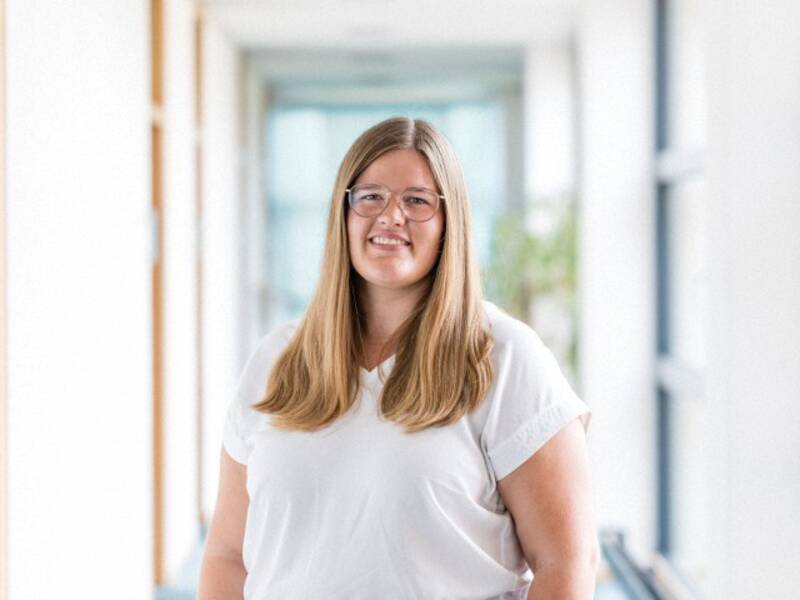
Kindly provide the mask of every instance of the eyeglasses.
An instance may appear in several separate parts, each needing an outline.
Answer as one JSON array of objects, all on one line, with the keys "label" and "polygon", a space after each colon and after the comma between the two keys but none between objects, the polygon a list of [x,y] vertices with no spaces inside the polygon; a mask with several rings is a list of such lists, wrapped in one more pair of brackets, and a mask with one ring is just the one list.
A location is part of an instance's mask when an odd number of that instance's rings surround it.
[{"label": "eyeglasses", "polygon": [[[392,193],[386,186],[370,184],[359,184],[345,190],[347,192],[349,205],[357,214],[363,217],[374,217],[382,213],[388,205]],[[410,187],[403,191],[400,204],[402,212],[410,221],[423,222],[431,219],[438,210],[440,201],[446,198],[442,195],[425,188]]]}]

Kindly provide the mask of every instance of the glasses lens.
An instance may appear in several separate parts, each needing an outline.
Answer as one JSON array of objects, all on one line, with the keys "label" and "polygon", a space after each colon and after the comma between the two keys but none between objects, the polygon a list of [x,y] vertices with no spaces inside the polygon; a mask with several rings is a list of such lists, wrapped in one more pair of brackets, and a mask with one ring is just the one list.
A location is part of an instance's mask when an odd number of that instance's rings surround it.
[{"label": "glasses lens", "polygon": [[407,217],[412,220],[419,221],[425,221],[432,217],[437,208],[438,200],[438,196],[432,192],[426,191],[408,191],[403,196],[403,209]]},{"label": "glasses lens", "polygon": [[356,212],[363,216],[374,216],[380,213],[385,206],[388,198],[388,191],[378,187],[360,187],[356,186],[351,190],[350,199],[351,205]]}]

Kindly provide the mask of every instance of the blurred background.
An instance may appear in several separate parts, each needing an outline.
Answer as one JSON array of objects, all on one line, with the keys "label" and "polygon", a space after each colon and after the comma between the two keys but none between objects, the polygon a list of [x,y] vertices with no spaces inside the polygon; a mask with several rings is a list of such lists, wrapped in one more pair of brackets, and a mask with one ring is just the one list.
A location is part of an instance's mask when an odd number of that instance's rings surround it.
[{"label": "blurred background", "polygon": [[248,354],[270,327],[301,314],[316,283],[333,178],[347,147],[363,129],[393,114],[425,118],[446,134],[462,161],[472,202],[474,235],[487,297],[536,328],[594,414],[589,436],[596,513],[604,552],[596,598],[784,599],[800,596],[800,310],[800,5],[790,1],[722,0],[506,0],[490,3],[473,0],[151,0],[147,2],[0,0],[0,138],[0,439],[0,599],[87,598],[192,599],[206,525],[214,508],[224,412]]}]

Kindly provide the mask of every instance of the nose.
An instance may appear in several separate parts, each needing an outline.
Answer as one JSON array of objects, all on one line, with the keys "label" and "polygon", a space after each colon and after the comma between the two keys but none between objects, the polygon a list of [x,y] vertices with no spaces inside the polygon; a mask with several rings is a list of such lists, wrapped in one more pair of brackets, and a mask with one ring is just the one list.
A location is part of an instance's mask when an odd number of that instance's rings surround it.
[{"label": "nose", "polygon": [[380,214],[380,218],[387,221],[390,220],[397,223],[403,223],[406,217],[402,209],[401,196],[397,194],[390,193],[389,201],[383,212]]}]

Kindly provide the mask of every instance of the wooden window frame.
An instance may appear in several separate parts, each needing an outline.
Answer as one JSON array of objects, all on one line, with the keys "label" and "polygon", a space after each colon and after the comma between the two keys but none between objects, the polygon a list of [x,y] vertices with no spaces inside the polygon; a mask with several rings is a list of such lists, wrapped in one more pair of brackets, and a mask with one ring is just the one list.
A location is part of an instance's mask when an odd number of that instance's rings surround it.
[{"label": "wooden window frame", "polygon": [[[8,455],[7,432],[7,350],[6,321],[7,317],[6,302],[6,226],[6,173],[5,150],[6,143],[5,130],[5,61],[0,59],[0,250],[0,322],[0,600],[7,600],[8,556],[7,475]],[[0,0],[0,56],[6,57],[5,36],[5,0]]]}]

